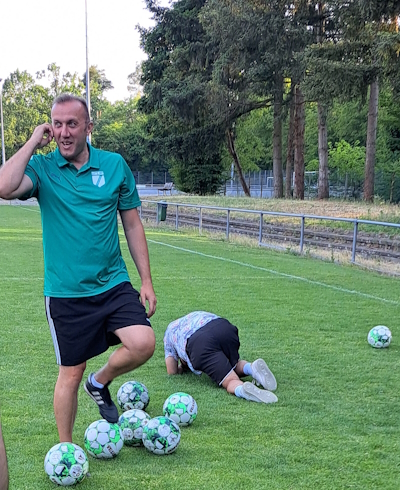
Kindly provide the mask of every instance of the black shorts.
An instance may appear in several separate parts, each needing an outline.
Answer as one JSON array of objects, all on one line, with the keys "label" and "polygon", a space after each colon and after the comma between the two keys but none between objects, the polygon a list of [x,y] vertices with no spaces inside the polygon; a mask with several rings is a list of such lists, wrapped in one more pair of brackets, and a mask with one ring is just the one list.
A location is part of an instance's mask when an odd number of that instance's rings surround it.
[{"label": "black shorts", "polygon": [[129,282],[124,282],[107,291],[94,296],[77,298],[67,298],[45,297],[46,314],[53,340],[57,364],[65,366],[75,366],[106,351],[109,346],[120,344],[120,339],[114,333],[117,329],[133,325],[151,325],[144,308],[139,299],[139,294]]},{"label": "black shorts", "polygon": [[216,383],[220,386],[226,377],[236,366],[239,360],[239,349],[240,345],[237,327],[231,324],[228,320],[222,318],[218,318],[211,321],[194,333],[188,340],[186,346],[186,351],[194,369],[205,373]]}]

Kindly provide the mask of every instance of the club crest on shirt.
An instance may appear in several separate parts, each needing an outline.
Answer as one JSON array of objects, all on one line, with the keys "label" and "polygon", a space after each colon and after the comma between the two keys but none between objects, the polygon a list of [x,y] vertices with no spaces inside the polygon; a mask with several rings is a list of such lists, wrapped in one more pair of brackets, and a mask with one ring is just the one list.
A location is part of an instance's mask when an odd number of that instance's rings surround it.
[{"label": "club crest on shirt", "polygon": [[103,187],[101,186],[105,185],[105,181],[104,172],[102,171],[93,171],[91,172],[92,176],[92,184],[98,187]]}]

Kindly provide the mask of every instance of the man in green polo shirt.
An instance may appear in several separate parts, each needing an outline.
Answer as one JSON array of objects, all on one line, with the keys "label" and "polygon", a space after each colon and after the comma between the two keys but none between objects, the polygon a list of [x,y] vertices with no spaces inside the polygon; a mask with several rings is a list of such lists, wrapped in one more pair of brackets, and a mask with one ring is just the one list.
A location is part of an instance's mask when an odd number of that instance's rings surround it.
[{"label": "man in green polo shirt", "polygon": [[[0,168],[0,197],[7,199],[37,197],[41,209],[45,274],[44,287],[46,313],[53,341],[59,372],[54,395],[54,409],[60,442],[72,442],[72,433],[77,410],[78,389],[88,360],[107,350],[110,345],[123,344],[109,356],[108,363],[95,373],[90,374],[84,385],[85,390],[98,405],[101,416],[111,422],[118,421],[118,411],[110,396],[108,386],[113,379],[140,366],[152,356],[155,348],[155,337],[148,318],[155,312],[156,300],[151,277],[147,244],[143,227],[137,209],[140,201],[133,176],[127,164],[120,155],[95,149],[86,141],[93,128],[85,100],[69,94],[63,94],[55,99],[51,110],[52,123],[38,126],[26,144]],[[118,233],[118,212],[121,218],[129,249],[141,279],[140,293],[133,289],[121,254]],[[49,144],[54,138],[58,148],[47,155],[34,155],[35,151]]]}]

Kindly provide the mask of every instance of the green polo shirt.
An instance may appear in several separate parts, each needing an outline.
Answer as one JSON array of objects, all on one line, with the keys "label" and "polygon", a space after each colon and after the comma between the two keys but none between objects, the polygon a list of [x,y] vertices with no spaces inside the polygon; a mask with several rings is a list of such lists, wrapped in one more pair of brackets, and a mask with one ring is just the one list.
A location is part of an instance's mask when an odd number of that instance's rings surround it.
[{"label": "green polo shirt", "polygon": [[85,297],[102,293],[129,279],[125,264],[121,254],[118,232],[117,210],[125,210],[135,208],[141,204],[131,170],[120,155],[96,149],[89,145],[90,159],[79,171],[75,167],[62,157],[58,149],[47,155],[33,155],[24,173],[32,180],[33,189],[21,199],[37,197],[41,210],[43,237],[44,263],[44,295],[52,297]]}]

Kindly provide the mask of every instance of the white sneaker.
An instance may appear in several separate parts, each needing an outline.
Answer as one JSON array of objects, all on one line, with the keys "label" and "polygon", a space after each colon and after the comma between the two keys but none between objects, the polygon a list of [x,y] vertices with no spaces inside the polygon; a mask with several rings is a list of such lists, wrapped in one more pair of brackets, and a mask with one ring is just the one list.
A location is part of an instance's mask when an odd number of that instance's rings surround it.
[{"label": "white sneaker", "polygon": [[278,401],[278,399],[275,394],[269,391],[262,389],[257,388],[255,385],[250,382],[245,382],[242,387],[242,391],[244,398],[250,401],[266,403],[274,403]]},{"label": "white sneaker", "polygon": [[273,391],[277,388],[277,384],[276,380],[274,376],[263,359],[256,359],[251,365],[254,380],[265,389]]}]

